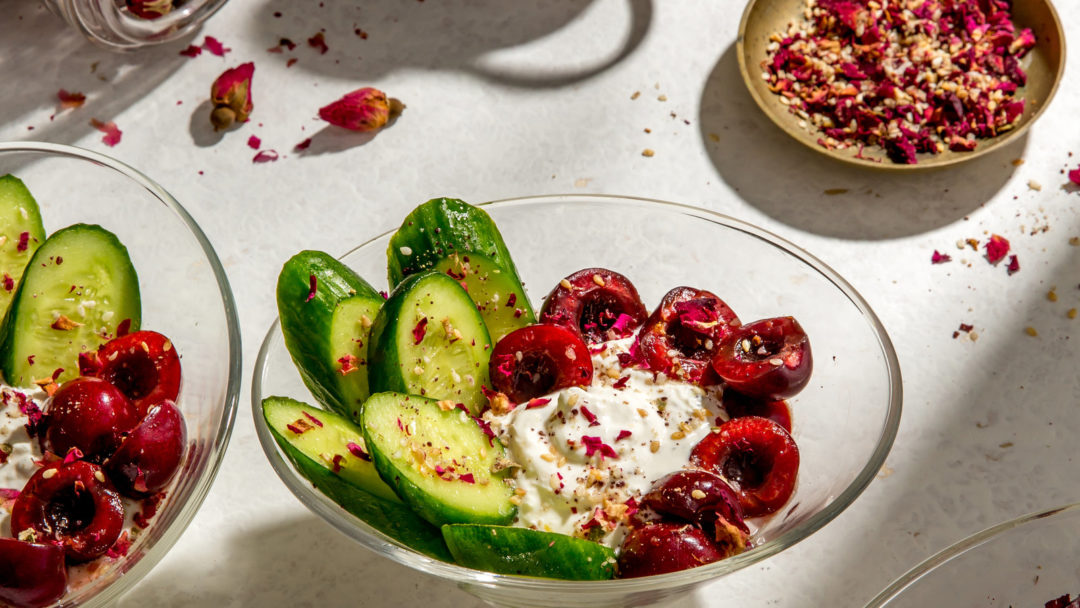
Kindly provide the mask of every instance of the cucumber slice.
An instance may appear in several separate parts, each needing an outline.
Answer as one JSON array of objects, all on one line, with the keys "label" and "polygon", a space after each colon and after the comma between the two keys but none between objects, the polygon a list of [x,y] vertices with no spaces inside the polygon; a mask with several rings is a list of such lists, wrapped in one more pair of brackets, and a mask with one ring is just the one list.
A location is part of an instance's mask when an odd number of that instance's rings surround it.
[{"label": "cucumber slice", "polygon": [[25,387],[50,376],[60,383],[78,376],[78,354],[93,350],[117,335],[117,329],[123,322],[132,333],[140,328],[141,304],[137,276],[126,249],[114,234],[97,225],[75,224],[52,234],[33,255],[0,327],[0,370],[9,385]]},{"label": "cucumber slice", "polygon": [[370,337],[369,381],[372,392],[394,391],[463,403],[474,416],[488,403],[482,388],[490,384],[488,370],[491,344],[484,322],[463,288],[452,278],[434,271],[409,276],[391,293],[375,320]]},{"label": "cucumber slice", "polygon": [[381,476],[414,511],[432,524],[465,523],[508,524],[516,514],[516,506],[511,502],[512,490],[505,480],[509,470],[495,465],[503,459],[503,447],[496,439],[488,437],[475,421],[462,410],[441,402],[419,396],[396,393],[375,393],[365,403],[362,414],[362,427],[369,451]]},{"label": "cucumber slice", "polygon": [[502,574],[511,574],[570,580],[601,580],[613,578],[617,559],[612,549],[595,542],[560,534],[523,528],[483,525],[442,525],[442,533],[452,555],[459,564],[470,568]]},{"label": "cucumber slice", "polygon": [[[262,401],[263,414],[275,440],[300,473],[329,498],[379,531],[426,555],[445,561],[452,560],[438,530],[404,506],[390,488],[380,478],[372,463],[356,456],[347,446],[351,442],[364,446],[360,430],[345,418],[285,397],[268,397]],[[304,414],[311,415],[322,423],[321,428]],[[334,472],[334,459],[340,454],[338,470]],[[297,435],[290,427],[305,430]]]},{"label": "cucumber slice", "polygon": [[391,238],[388,249],[388,272],[390,285],[395,286],[408,275],[430,269],[435,269],[461,281],[482,314],[492,339],[496,342],[507,333],[535,322],[535,315],[506,246],[495,224],[485,211],[457,199],[437,198],[422,204],[406,217],[401,227]]},{"label": "cucumber slice", "polygon": [[0,311],[6,311],[10,304],[16,287],[32,255],[45,239],[45,232],[37,203],[22,181],[13,175],[0,176],[0,281]]},{"label": "cucumber slice", "polygon": [[[339,413],[358,421],[360,407],[369,394],[367,364],[368,338],[371,326],[383,301],[382,296],[370,285],[349,268],[326,253],[318,251],[302,251],[288,260],[279,274],[276,295],[283,336],[289,352],[305,384],[319,403]],[[313,292],[311,285],[313,276],[316,284]]]}]

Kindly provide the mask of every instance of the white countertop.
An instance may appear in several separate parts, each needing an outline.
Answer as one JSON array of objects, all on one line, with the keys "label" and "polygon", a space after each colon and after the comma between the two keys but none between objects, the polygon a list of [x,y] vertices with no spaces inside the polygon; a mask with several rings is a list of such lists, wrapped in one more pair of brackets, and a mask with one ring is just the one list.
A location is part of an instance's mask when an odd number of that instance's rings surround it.
[{"label": "white countertop", "polygon": [[[454,0],[299,3],[282,0],[233,0],[202,29],[233,49],[224,59],[206,53],[191,60],[176,53],[184,44],[122,56],[98,50],[33,1],[9,2],[0,25],[0,73],[5,84],[0,111],[0,140],[35,139],[79,145],[115,156],[154,177],[202,224],[226,267],[239,308],[244,342],[244,387],[229,451],[208,500],[176,547],[118,606],[478,606],[465,592],[369,553],[307,511],[274,475],[258,444],[251,421],[249,383],[258,347],[275,314],[273,288],[282,261],[304,247],[339,254],[394,225],[416,204],[439,194],[479,201],[543,193],[629,194],[701,205],[756,223],[801,245],[840,272],[866,297],[891,333],[903,369],[905,401],[899,436],[881,474],[846,512],[796,547],[670,604],[712,606],[858,607],[919,560],[971,533],[1024,512],[1080,500],[1076,473],[1080,428],[1080,319],[1068,320],[1066,310],[1080,306],[1080,249],[1067,243],[1080,233],[1079,196],[1059,170],[1080,165],[1080,129],[1079,41],[1070,46],[1072,68],[1048,111],[1026,136],[1003,151],[948,171],[897,177],[840,166],[792,143],[755,108],[738,75],[733,45],[743,1],[674,0]],[[397,124],[373,137],[339,132],[316,119],[316,109],[352,89],[376,85],[408,104]],[[250,60],[255,62],[253,120],[236,131],[214,136],[206,119],[208,86],[223,69]],[[955,242],[992,233],[1009,237],[1023,267],[1013,277]],[[124,133],[119,145],[108,149],[88,120],[114,120]],[[251,133],[285,156],[275,163],[252,164]],[[58,88],[87,93],[86,106],[57,114]],[[324,27],[330,51],[321,56],[304,41]],[[1064,24],[1080,22],[1080,3],[1058,2]],[[979,340],[951,336],[961,322],[973,324]],[[293,52],[268,54],[282,36],[299,44]],[[951,264],[930,265],[934,248],[954,256]],[[314,144],[300,157],[291,147],[314,134]],[[1060,301],[1046,298],[1054,285]]]}]

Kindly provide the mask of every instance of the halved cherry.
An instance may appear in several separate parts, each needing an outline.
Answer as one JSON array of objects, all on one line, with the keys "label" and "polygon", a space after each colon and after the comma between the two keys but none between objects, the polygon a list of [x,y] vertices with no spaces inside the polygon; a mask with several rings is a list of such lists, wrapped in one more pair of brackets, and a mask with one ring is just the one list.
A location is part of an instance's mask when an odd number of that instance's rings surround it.
[{"label": "halved cherry", "polygon": [[634,285],[624,275],[602,268],[586,268],[570,275],[561,281],[546,298],[541,310],[540,322],[565,325],[581,332],[586,342],[591,344],[628,336],[647,317],[647,312]]},{"label": "halved cherry", "polygon": [[584,386],[590,384],[593,376],[593,366],[589,350],[577,332],[561,325],[539,324],[521,328],[506,335],[493,348],[489,363],[489,373],[494,389],[507,395],[512,402],[519,403],[569,386]]},{"label": "halved cherry", "polygon": [[787,502],[793,493],[799,466],[799,450],[791,436],[778,424],[766,418],[749,416],[729,420],[700,441],[691,452],[691,464],[722,475],[734,484],[743,513],[747,517],[766,515],[779,509]]},{"label": "halved cherry", "polygon": [[736,329],[721,341],[712,360],[712,367],[731,389],[747,395],[772,400],[784,399],[796,395],[809,381],[813,365],[809,340],[804,330],[793,317],[779,317],[749,323]]},{"label": "halved cherry", "polygon": [[655,575],[687,569],[724,559],[728,555],[719,547],[700,529],[689,523],[658,522],[631,529],[622,544],[618,564],[619,578],[629,578]]},{"label": "halved cherry", "polygon": [[57,545],[26,542],[11,538],[0,538],[0,605],[18,608],[37,608],[50,605],[64,594],[68,582],[63,549]]},{"label": "halved cherry", "polygon": [[38,470],[27,482],[14,504],[11,515],[11,532],[17,536],[27,530],[32,530],[39,541],[55,541],[62,546],[70,561],[88,561],[105,553],[119,537],[124,525],[124,511],[121,497],[110,485],[99,466],[82,460],[68,463],[52,463]]},{"label": "halved cherry", "polygon": [[95,377],[80,377],[64,383],[56,392],[46,411],[47,419],[42,444],[44,449],[60,456],[66,455],[71,448],[78,448],[88,460],[100,463],[110,456],[119,446],[125,434],[138,424],[139,416],[131,402],[111,383]]},{"label": "halved cherry", "polygon": [[638,334],[639,348],[651,370],[702,385],[715,383],[716,379],[710,371],[709,363],[717,344],[739,324],[739,320],[733,310],[717,296],[708,291],[687,287],[676,287],[665,295],[657,308],[648,318]]},{"label": "halved cherry", "polygon": [[723,407],[731,419],[749,416],[758,416],[770,419],[778,424],[790,433],[792,428],[791,415],[788,403],[784,400],[765,400],[741,394],[733,390],[724,390],[722,398]]},{"label": "halved cherry", "polygon": [[183,457],[186,443],[186,428],[182,414],[172,401],[166,401],[153,407],[144,419],[126,438],[117,450],[104,464],[105,472],[122,494],[135,498],[141,498],[164,489],[178,470]]},{"label": "halved cherry", "polygon": [[[641,501],[641,505],[669,518],[675,518],[695,524],[719,541],[731,541],[739,553],[745,547],[750,532],[744,521],[738,497],[735,492],[722,477],[704,470],[682,470],[668,475],[657,482]],[[731,538],[731,526],[739,532],[738,538]]]},{"label": "halved cherry", "polygon": [[141,416],[145,415],[149,408],[166,400],[176,400],[179,393],[181,380],[181,367],[178,353],[166,336],[153,331],[143,330],[115,338],[102,346],[97,353],[96,360],[80,359],[81,373],[99,377],[113,384],[131,400]]}]

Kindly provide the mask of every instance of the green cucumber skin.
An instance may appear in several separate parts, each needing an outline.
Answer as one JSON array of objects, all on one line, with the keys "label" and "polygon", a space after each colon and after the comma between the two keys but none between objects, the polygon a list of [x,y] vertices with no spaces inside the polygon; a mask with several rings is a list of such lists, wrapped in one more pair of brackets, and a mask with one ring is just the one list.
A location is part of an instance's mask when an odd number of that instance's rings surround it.
[{"label": "green cucumber skin", "polygon": [[[419,517],[399,501],[392,501],[358,487],[298,449],[268,421],[268,425],[275,440],[298,471],[325,495],[346,510],[386,535],[419,552],[442,561],[453,561],[438,529]],[[264,414],[277,403],[284,403],[290,406],[303,404],[284,397],[269,397],[263,400]],[[322,412],[320,418],[327,416],[329,412]]]},{"label": "green cucumber skin", "polygon": [[[369,365],[368,370],[371,393],[386,392],[417,394],[424,390],[423,396],[439,399],[451,399],[465,404],[473,415],[477,415],[487,403],[481,387],[490,385],[488,366],[492,344],[482,319],[472,306],[467,294],[455,280],[434,270],[407,276],[391,293],[376,317],[370,334]],[[409,337],[415,325],[411,320],[405,306],[415,304],[415,298],[425,289],[441,290],[468,303],[475,333],[464,337],[461,343],[470,342],[473,358],[473,382],[462,394],[439,394],[428,391],[428,387],[411,387],[405,374],[417,364],[399,346],[400,333]],[[437,319],[430,317],[426,332],[442,332]],[[455,370],[461,375],[469,374],[468,370]]]},{"label": "green cucumber skin", "polygon": [[[481,513],[452,505],[425,490],[411,480],[393,461],[384,448],[398,449],[398,442],[388,439],[392,445],[385,446],[378,439],[377,430],[371,420],[379,412],[371,413],[386,400],[399,402],[413,400],[428,410],[428,414],[438,417],[441,424],[452,423],[461,413],[459,409],[444,413],[433,400],[418,396],[389,392],[373,394],[362,413],[364,438],[377,470],[385,482],[392,487],[401,499],[421,517],[436,526],[455,523],[471,523],[501,525],[510,523],[516,515],[517,507],[510,501],[511,491],[504,481],[509,471],[503,471],[491,475],[491,483],[503,483],[505,487],[504,495],[498,504],[486,504],[487,513]],[[502,455],[502,447],[498,440],[492,440],[492,456]],[[476,425],[475,431],[486,443],[487,439]],[[447,481],[446,484],[466,482]]]},{"label": "green cucumber skin", "polygon": [[[125,247],[114,234],[98,225],[74,224],[52,234],[34,253],[0,325],[0,371],[9,385],[25,387],[52,374],[57,367],[65,369],[55,380],[61,383],[78,376],[78,356],[80,352],[95,350],[116,335],[117,328],[125,319],[130,320],[129,332],[137,331],[141,323],[141,301],[137,274]],[[66,331],[51,328],[55,306],[42,310],[50,297],[62,300],[75,293],[77,297],[86,291],[71,292],[69,287],[74,284],[92,292],[94,301],[103,301],[107,296],[114,299],[111,307],[112,316],[108,321],[89,319],[93,323]],[[107,273],[110,293],[101,293],[86,277],[95,273]],[[75,304],[67,302],[61,313],[81,323],[84,315],[77,314]],[[52,358],[42,348],[52,348],[64,351]],[[95,307],[86,314],[96,314],[105,307]],[[63,258],[63,264],[56,263],[57,258]]]},{"label": "green cucumber skin", "polygon": [[594,542],[561,534],[514,527],[462,524],[441,526],[443,537],[457,563],[466,567],[501,574],[520,575],[569,580],[602,580],[614,578],[616,557],[610,548]]},{"label": "green cucumber skin", "polygon": [[[509,252],[497,227],[486,211],[458,199],[435,198],[419,206],[406,217],[398,231],[391,237],[388,247],[388,277],[390,286],[396,286],[408,275],[433,268],[455,254],[467,255],[478,254],[499,269],[499,283],[515,297],[514,307],[522,312],[518,316],[494,315],[500,308],[488,309],[488,302],[477,301],[493,339],[497,340],[514,329],[535,323],[535,315]],[[472,283],[473,291],[482,283],[472,282],[475,277],[467,276],[465,280]],[[412,253],[405,255],[403,247]],[[513,308],[506,312],[513,313]]]},{"label": "green cucumber skin", "polygon": [[[7,274],[14,286],[18,284],[30,258],[36,250],[45,240],[45,233],[38,204],[23,182],[11,174],[0,176],[0,233],[4,240],[0,247],[0,278]],[[0,286],[0,311],[6,312],[13,298],[14,287],[9,291],[5,286]],[[25,231],[29,236],[25,251],[17,251],[20,237]]]},{"label": "green cucumber skin", "polygon": [[[340,373],[341,365],[338,361],[345,353],[335,352],[332,336],[335,309],[344,301],[357,299],[364,303],[370,303],[371,320],[383,302],[383,298],[374,288],[341,262],[321,251],[305,250],[295,255],[284,264],[278,278],[276,293],[277,306],[286,347],[305,384],[319,403],[334,411],[358,421],[361,404],[369,394],[367,364],[360,364],[357,370],[346,375]],[[308,302],[311,275],[316,278],[315,296]],[[367,335],[357,335],[359,339],[366,343]]]}]

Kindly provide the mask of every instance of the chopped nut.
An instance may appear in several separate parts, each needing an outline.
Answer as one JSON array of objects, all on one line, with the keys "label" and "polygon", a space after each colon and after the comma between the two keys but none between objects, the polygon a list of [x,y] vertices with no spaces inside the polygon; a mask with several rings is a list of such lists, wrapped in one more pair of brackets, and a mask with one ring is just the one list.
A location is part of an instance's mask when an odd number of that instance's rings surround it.
[{"label": "chopped nut", "polygon": [[1072,319],[1076,319],[1078,314],[1076,308],[1072,308],[1068,310],[1066,314],[1067,318]]},{"label": "chopped nut", "polygon": [[697,500],[705,499],[706,493],[699,489],[694,489],[691,493],[691,497]]},{"label": "chopped nut", "polygon": [[1058,302],[1058,297],[1056,293],[1056,288],[1051,288],[1047,294],[1047,299],[1052,302]]},{"label": "chopped nut", "polygon": [[1031,326],[1027,326],[1024,331],[1028,335],[1034,337],[1038,336],[1038,332],[1035,328]]},{"label": "chopped nut", "polygon": [[650,442],[649,446],[652,453],[657,453],[659,450],[660,446],[660,442],[655,440],[654,440]]},{"label": "chopped nut", "polygon": [[642,151],[641,155],[645,157],[653,157],[655,154],[654,150],[650,149],[651,148],[647,148]]}]

